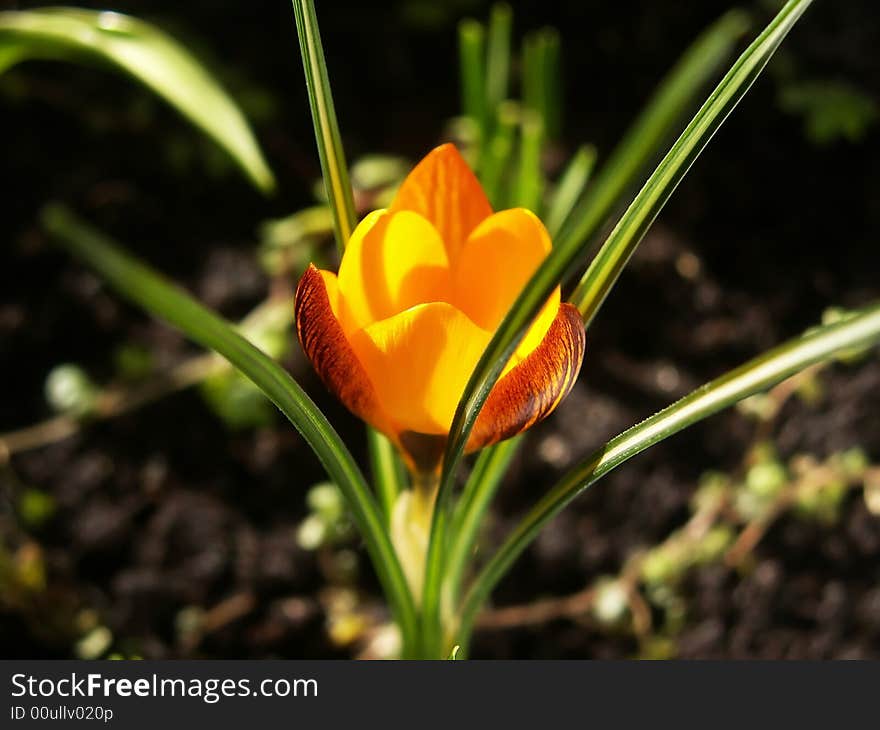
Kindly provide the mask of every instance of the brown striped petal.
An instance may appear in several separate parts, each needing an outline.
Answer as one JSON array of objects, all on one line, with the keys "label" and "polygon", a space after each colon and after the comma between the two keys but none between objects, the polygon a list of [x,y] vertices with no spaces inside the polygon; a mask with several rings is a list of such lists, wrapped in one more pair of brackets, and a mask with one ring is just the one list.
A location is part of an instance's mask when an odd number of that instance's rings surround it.
[{"label": "brown striped petal", "polygon": [[323,272],[310,265],[299,282],[295,297],[295,319],[300,342],[305,353],[326,386],[353,414],[390,435],[392,431],[382,410],[374,388],[344,333],[341,325],[334,313],[330,298],[337,299],[335,274]]},{"label": "brown striped petal", "polygon": [[524,359],[496,383],[479,415],[467,444],[467,451],[471,452],[513,436],[529,428],[549,415],[569,392],[574,385],[582,362],[585,346],[585,333],[581,317],[576,307],[568,303],[563,303],[541,343]]}]

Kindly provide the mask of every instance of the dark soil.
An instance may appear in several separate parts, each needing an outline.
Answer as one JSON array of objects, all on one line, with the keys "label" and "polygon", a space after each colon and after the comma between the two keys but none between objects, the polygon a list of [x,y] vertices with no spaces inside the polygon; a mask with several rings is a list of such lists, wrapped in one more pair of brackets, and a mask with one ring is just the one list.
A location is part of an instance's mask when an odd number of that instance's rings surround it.
[{"label": "dark soil", "polygon": [[[260,198],[177,117],[120,78],[97,70],[33,62],[0,80],[0,121],[6,189],[0,253],[0,370],[7,385],[0,403],[0,432],[47,418],[42,383],[58,362],[78,362],[100,382],[112,375],[112,350],[129,341],[145,346],[166,366],[196,351],[180,337],[121,301],[87,270],[47,243],[35,221],[44,202],[62,200],[232,319],[243,315],[264,296],[268,282],[253,259],[257,224],[307,205],[318,169],[289,3],[280,2],[120,2],[114,8],[148,18],[185,37],[219,69],[233,93],[268,95],[272,108],[254,123],[280,184],[274,200]],[[873,0],[817,2],[678,190],[590,330],[585,365],[576,389],[551,420],[534,430],[500,493],[489,535],[497,539],[565,468],[616,433],[713,377],[816,323],[827,306],[857,307],[879,297],[880,144],[875,125],[862,142],[837,141],[820,147],[806,139],[801,118],[780,111],[776,98],[787,72],[802,80],[845,79],[876,100],[880,94],[880,32]],[[4,657],[71,657],[84,606],[113,631],[115,651],[149,657],[344,657],[327,638],[322,590],[327,580],[318,555],[300,549],[292,535],[306,513],[305,491],[324,477],[317,461],[289,424],[231,433],[190,390],[111,421],[92,425],[72,439],[15,457],[1,472],[0,536],[8,551],[35,540],[46,562],[47,589],[24,604],[0,600],[0,643]],[[838,523],[825,528],[788,515],[759,544],[750,570],[705,567],[690,575],[682,589],[688,608],[676,655],[691,658],[880,658],[880,522],[854,491]],[[500,586],[494,600],[501,606],[579,591],[601,574],[617,574],[632,551],[660,542],[688,518],[688,502],[704,470],[736,470],[753,435],[749,420],[731,411],[684,432],[612,473],[552,523]],[[485,3],[462,0],[451,4],[391,2],[381,14],[356,1],[322,15],[325,44],[349,156],[378,151],[419,157],[438,140],[444,120],[458,110],[453,23],[464,14],[486,17]],[[567,85],[566,144],[594,141],[606,153],[664,72],[694,36],[729,6],[726,2],[652,3],[628,2],[514,2],[518,30],[552,24],[562,30]],[[805,452],[821,457],[855,445],[880,463],[880,363],[875,356],[855,366],[836,365],[823,376],[825,396],[817,406],[790,403],[775,428],[782,456]],[[639,651],[632,637],[561,619],[542,626],[478,633],[473,654],[483,657],[628,657]],[[179,640],[182,608],[210,608],[243,594],[253,602],[195,646]],[[362,427],[325,393],[314,375],[292,355],[288,364],[362,458]],[[12,505],[26,486],[45,490],[58,504],[54,517],[37,530],[16,525]],[[363,559],[358,584],[367,596],[377,597],[377,585]],[[681,255],[697,259],[697,275],[682,276]],[[191,152],[172,166],[174,143]],[[436,6],[433,20],[415,11]]]}]

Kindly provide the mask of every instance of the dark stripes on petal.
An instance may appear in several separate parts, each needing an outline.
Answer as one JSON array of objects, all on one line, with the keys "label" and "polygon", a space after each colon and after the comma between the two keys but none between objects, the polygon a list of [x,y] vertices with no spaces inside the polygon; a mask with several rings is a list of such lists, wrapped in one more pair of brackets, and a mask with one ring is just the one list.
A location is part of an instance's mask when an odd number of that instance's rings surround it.
[{"label": "dark stripes on petal", "polygon": [[563,303],[540,345],[496,383],[479,415],[467,444],[467,450],[470,452],[509,438],[533,426],[551,413],[573,387],[580,369],[585,349],[585,331],[578,309],[569,303]]},{"label": "dark stripes on petal", "polygon": [[386,425],[374,389],[343,331],[342,327],[334,314],[322,274],[314,265],[310,265],[303,275],[298,285],[295,297],[295,321],[300,342],[305,353],[326,386],[347,408],[360,418],[383,430]]}]

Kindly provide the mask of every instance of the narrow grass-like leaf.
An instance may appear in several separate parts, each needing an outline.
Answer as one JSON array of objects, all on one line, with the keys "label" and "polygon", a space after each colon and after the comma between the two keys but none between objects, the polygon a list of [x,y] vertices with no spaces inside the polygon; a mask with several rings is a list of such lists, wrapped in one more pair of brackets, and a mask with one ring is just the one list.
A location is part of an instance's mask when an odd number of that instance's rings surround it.
[{"label": "narrow grass-like leaf", "polygon": [[310,105],[327,196],[333,212],[337,246],[341,255],[353,231],[356,219],[352,190],[337,120],[313,0],[292,0]]},{"label": "narrow grass-like leaf", "polygon": [[595,234],[617,206],[622,195],[637,183],[637,178],[642,170],[657,153],[684,113],[695,101],[697,95],[718,71],[721,65],[730,55],[735,45],[749,27],[749,16],[740,10],[732,10],[716,21],[699,36],[662,80],[652,98],[598,171],[592,184],[578,204],[562,222],[557,223],[557,243],[571,240],[584,241]]},{"label": "narrow grass-like leaf", "polygon": [[389,439],[374,429],[368,427],[367,436],[371,469],[379,500],[386,518],[386,524],[389,522],[396,499],[407,483],[406,472],[394,446]]},{"label": "narrow grass-like leaf", "polygon": [[552,239],[557,235],[562,224],[569,215],[580,197],[589,181],[594,168],[597,154],[594,146],[584,145],[579,148],[566,167],[552,196],[552,200],[545,218],[545,223]]},{"label": "narrow grass-like leaf", "polygon": [[550,27],[529,34],[524,37],[522,55],[522,99],[525,107],[538,113],[544,125],[545,135],[547,139],[555,139],[559,134],[560,119],[562,106],[561,91],[560,46],[559,33]]},{"label": "narrow grass-like leaf", "polygon": [[509,5],[502,2],[493,6],[490,12],[488,39],[486,71],[486,100],[490,117],[495,113],[499,104],[506,99],[508,95],[511,58],[512,11]]},{"label": "narrow grass-like leaf", "polygon": [[307,441],[345,497],[402,632],[405,646],[412,646],[416,628],[415,606],[403,573],[385,528],[383,518],[357,465],[346,446],[319,409],[285,370],[243,337],[228,323],[145,265],[121,250],[115,243],[76,219],[63,208],[52,206],[44,211],[43,222],[46,230],[68,250],[95,269],[118,292],[153,315],[171,324],[197,343],[220,354],[254,383],[281,410]]},{"label": "narrow grass-like leaf", "polygon": [[461,499],[456,508],[450,531],[452,544],[447,561],[447,567],[445,581],[450,604],[454,606],[458,599],[467,568],[472,556],[482,522],[487,510],[523,439],[521,435],[500,443],[481,452],[474,465],[473,471],[463,490]]},{"label": "narrow grass-like leaf", "polygon": [[543,80],[542,75],[542,65],[540,41],[537,33],[528,33],[523,37],[521,56],[521,85],[522,89],[521,98],[524,107],[540,114],[542,110],[543,99],[541,85]]},{"label": "narrow grass-like leaf", "polygon": [[[337,120],[313,0],[293,0],[294,9],[307,87],[324,182],[334,222],[334,231],[338,250],[341,255],[357,223],[349,172]],[[399,476],[403,469],[399,456],[385,437],[368,426],[367,433],[369,451],[372,461],[374,481],[387,518],[403,482]]]},{"label": "narrow grass-like leaf", "polygon": [[495,209],[505,208],[510,188],[507,174],[513,153],[517,128],[520,117],[520,108],[515,102],[505,101],[497,107],[496,119],[492,133],[481,153],[480,179],[488,198]]},{"label": "narrow grass-like leaf", "polygon": [[833,358],[837,353],[869,347],[880,343],[880,304],[876,304],[832,325],[822,326],[771,350],[711,382],[614,438],[571,470],[531,509],[481,571],[468,594],[462,611],[461,636],[466,639],[476,614],[494,587],[514,561],[548,522],[579,494],[610,471],[644,450],[690,426],[752,395],[763,391],[813,364]]},{"label": "narrow grass-like leaf", "polygon": [[524,207],[540,215],[544,185],[544,179],[541,167],[541,155],[544,138],[543,122],[539,114],[531,110],[524,110],[520,127],[520,139],[516,185],[516,189],[511,201],[513,205]]},{"label": "narrow grass-like leaf", "polygon": [[459,24],[458,31],[460,84],[462,97],[462,113],[473,120],[479,130],[479,142],[481,147],[485,142],[487,134],[486,73],[485,31],[482,24],[472,19],[466,19]]},{"label": "narrow grass-like leaf", "polygon": [[[810,4],[811,0],[789,0],[754,43],[744,52],[697,114],[647,183],[622,220],[624,230],[641,235],[659,211],[677,184],[727,116],[746,92],[787,33]],[[455,471],[464,451],[464,446],[480,410],[509,358],[554,288],[570,274],[582,253],[581,238],[569,236],[560,241],[525,287],[495,333],[469,380],[454,416],[446,449],[434,516],[435,527],[443,524],[451,495]],[[442,543],[446,538],[443,530],[433,531],[427,554],[423,600],[424,612],[433,611],[441,592],[443,573]],[[423,623],[431,628],[431,640],[438,641],[440,616],[423,615]],[[612,274],[619,271],[618,262],[619,248],[616,244],[611,254]],[[614,277],[606,280],[607,288],[613,283]],[[443,648],[437,643],[435,650]]]},{"label": "narrow grass-like leaf", "polygon": [[542,90],[542,116],[544,124],[546,138],[550,140],[556,140],[561,133],[563,108],[561,55],[559,34],[554,28],[546,28],[539,32],[541,40],[541,63],[543,79]]},{"label": "narrow grass-like leaf", "polygon": [[163,98],[228,152],[255,185],[263,191],[271,191],[276,184],[241,110],[205,67],[177,41],[151,24],[120,13],[72,8],[42,8],[36,10],[0,12],[0,72],[19,62],[32,59],[98,62],[116,68],[144,85]]}]

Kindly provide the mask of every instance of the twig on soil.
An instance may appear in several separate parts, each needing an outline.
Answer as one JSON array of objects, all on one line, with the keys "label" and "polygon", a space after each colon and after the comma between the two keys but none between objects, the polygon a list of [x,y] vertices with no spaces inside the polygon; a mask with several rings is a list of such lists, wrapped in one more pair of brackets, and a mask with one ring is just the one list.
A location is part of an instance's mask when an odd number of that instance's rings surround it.
[{"label": "twig on soil", "polygon": [[133,388],[116,385],[107,387],[98,394],[94,410],[87,419],[80,419],[65,414],[59,415],[25,428],[0,435],[0,464],[7,462],[14,454],[48,445],[68,438],[80,432],[85,425],[96,420],[106,420],[123,414],[202,381],[212,374],[228,366],[223,360],[212,354],[205,354],[188,359],[171,369]]},{"label": "twig on soil", "polygon": [[251,592],[234,594],[214,606],[205,613],[202,622],[202,636],[219,630],[231,623],[247,615],[254,610],[257,604],[256,598]]},{"label": "twig on soil", "polygon": [[492,610],[488,610],[481,614],[477,622],[478,627],[484,629],[502,629],[540,624],[559,619],[580,617],[588,614],[594,604],[597,590],[591,586],[576,593],[562,597],[545,599],[526,604],[510,606]]},{"label": "twig on soil", "polygon": [[739,567],[764,537],[770,528],[787,510],[795,505],[799,498],[811,496],[829,484],[835,482],[848,489],[856,487],[874,478],[880,478],[880,467],[873,467],[862,473],[848,475],[827,464],[816,466],[801,478],[788,483],[765,512],[748,522],[740,532],[737,538],[725,554],[725,563],[731,567]]},{"label": "twig on soil", "polygon": [[[478,619],[477,626],[486,629],[500,629],[535,625],[559,619],[579,619],[590,613],[594,607],[600,591],[594,584],[571,595],[555,598],[550,598],[528,604],[518,605],[485,611]],[[650,606],[639,590],[644,553],[633,557],[629,560],[618,578],[612,580],[623,589],[632,621],[633,634],[644,636],[650,633],[652,623]],[[726,507],[726,503],[718,502],[695,512],[682,529],[669,536],[659,547],[673,543],[699,544],[716,523]]]},{"label": "twig on soil", "polygon": [[[114,418],[204,381],[209,377],[230,367],[229,363],[216,354],[207,353],[189,358],[169,370],[158,374],[146,381],[133,386],[116,384],[108,386],[98,392],[94,408],[87,418],[79,418],[66,414],[58,415],[36,424],[0,435],[0,465],[8,463],[13,455],[52,444],[75,435],[91,422]],[[278,316],[279,311],[288,321],[292,316],[292,307],[286,305],[289,300],[289,290],[276,292],[255,308],[238,325],[244,332],[264,318]],[[282,301],[286,304],[283,310],[279,305]]]}]

